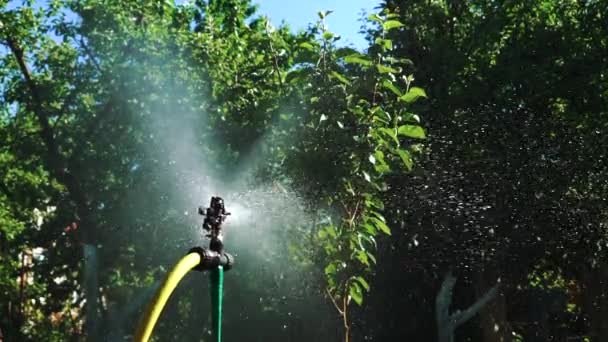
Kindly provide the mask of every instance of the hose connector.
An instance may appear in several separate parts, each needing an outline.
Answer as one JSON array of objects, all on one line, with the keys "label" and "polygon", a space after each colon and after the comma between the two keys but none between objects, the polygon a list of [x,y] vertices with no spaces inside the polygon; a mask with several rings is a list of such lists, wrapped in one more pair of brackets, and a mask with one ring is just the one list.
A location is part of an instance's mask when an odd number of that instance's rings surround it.
[{"label": "hose connector", "polygon": [[224,252],[219,252],[204,248],[200,247],[195,247],[190,249],[188,253],[198,253],[201,258],[200,264],[192,269],[199,271],[206,271],[215,269],[219,266],[223,266],[224,270],[227,271],[231,269],[234,263],[234,258],[231,254]]}]

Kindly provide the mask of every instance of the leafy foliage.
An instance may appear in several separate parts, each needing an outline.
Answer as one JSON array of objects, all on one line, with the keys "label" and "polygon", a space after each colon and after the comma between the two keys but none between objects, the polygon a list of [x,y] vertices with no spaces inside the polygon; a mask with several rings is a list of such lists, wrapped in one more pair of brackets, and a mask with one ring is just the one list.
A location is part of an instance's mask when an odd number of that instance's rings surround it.
[{"label": "leafy foliage", "polygon": [[[226,284],[226,340],[305,340],[431,340],[435,331],[433,306],[442,275],[451,270],[459,277],[454,306],[465,306],[499,282],[499,293],[473,324],[459,328],[463,337],[484,341],[573,339],[607,341],[606,230],[606,135],[607,61],[606,1],[392,1],[381,2],[381,12],[366,17],[369,46],[364,52],[340,45],[342,38],[326,29],[332,11],[319,11],[319,21],[304,32],[292,33],[288,26],[273,27],[248,0],[213,0],[182,3],[138,1],[58,0],[42,4],[0,2],[0,330],[7,340],[125,339],[158,280],[174,260],[199,241],[193,209],[209,191],[245,190],[234,197],[248,203],[256,221],[235,240],[243,264],[231,271]],[[158,340],[200,340],[207,313],[200,295],[200,278],[192,278],[179,288],[157,328]],[[232,183],[254,175],[255,187]],[[94,265],[84,252],[99,256],[99,265]]]}]

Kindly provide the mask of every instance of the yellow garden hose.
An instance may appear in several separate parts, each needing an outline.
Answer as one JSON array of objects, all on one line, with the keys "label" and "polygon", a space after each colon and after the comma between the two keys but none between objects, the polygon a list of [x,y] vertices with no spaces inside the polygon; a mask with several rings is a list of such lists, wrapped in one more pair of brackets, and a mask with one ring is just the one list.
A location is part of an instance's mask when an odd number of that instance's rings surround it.
[{"label": "yellow garden hose", "polygon": [[157,320],[165,305],[168,299],[182,278],[192,269],[200,264],[201,260],[201,254],[194,252],[188,254],[179,261],[167,276],[150,304],[146,310],[142,319],[139,323],[134,339],[135,342],[147,342],[150,337]]}]

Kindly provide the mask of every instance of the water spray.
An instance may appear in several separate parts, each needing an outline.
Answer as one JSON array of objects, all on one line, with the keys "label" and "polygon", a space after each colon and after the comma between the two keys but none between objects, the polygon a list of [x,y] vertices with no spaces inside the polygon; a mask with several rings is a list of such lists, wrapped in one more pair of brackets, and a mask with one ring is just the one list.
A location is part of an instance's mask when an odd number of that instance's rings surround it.
[{"label": "water spray", "polygon": [[155,324],[171,294],[185,275],[191,270],[204,271],[210,271],[210,291],[212,307],[213,341],[221,342],[222,303],[224,270],[230,270],[234,263],[234,257],[224,251],[223,236],[223,223],[230,214],[225,208],[224,201],[221,197],[213,196],[209,207],[205,209],[199,207],[199,214],[205,217],[202,227],[210,239],[209,248],[195,247],[190,249],[185,257],[181,259],[169,273],[142,317],[134,337],[135,342],[147,342],[150,337]]}]

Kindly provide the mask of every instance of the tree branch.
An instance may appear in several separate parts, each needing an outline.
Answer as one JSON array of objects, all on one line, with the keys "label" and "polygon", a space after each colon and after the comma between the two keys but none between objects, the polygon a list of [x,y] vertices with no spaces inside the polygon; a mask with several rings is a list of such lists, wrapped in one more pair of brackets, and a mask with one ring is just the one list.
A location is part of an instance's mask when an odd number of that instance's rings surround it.
[{"label": "tree branch", "polygon": [[452,314],[448,313],[452,302],[453,289],[455,285],[457,278],[452,275],[451,271],[446,273],[439,292],[436,298],[436,321],[437,323],[439,342],[454,342],[454,330],[459,326],[469,320],[482,309],[481,308],[496,296],[498,291],[498,284],[493,287],[472,305],[462,312],[458,310]]},{"label": "tree branch", "polygon": [[79,40],[79,42],[84,51],[92,62],[95,67],[95,68],[100,74],[102,73],[102,69],[100,65],[95,56],[88,46],[84,41],[82,37]]},{"label": "tree branch", "polygon": [[330,289],[326,288],[326,292],[332,302],[334,306],[341,316],[344,316],[344,313],[333,297],[333,296],[329,290]]},{"label": "tree branch", "polygon": [[489,290],[480,298],[473,304],[463,312],[458,312],[452,315],[452,318],[456,327],[464,323],[470,319],[480,311],[490,300],[494,299],[498,292],[498,283]]},{"label": "tree branch", "polygon": [[11,37],[7,37],[7,43],[16,60],[21,72],[30,91],[33,101],[34,112],[42,129],[40,133],[49,151],[49,153],[55,156],[59,154],[58,150],[51,127],[48,121],[48,116],[42,105],[42,99],[38,89],[25,62],[23,49]]},{"label": "tree branch", "polygon": [[[35,115],[41,128],[40,133],[42,139],[46,147],[47,151],[45,159],[50,172],[60,181],[64,183],[69,193],[77,208],[77,218],[79,221],[88,216],[88,204],[85,194],[76,178],[70,173],[67,167],[65,158],[61,154],[48,118],[49,114],[44,107],[44,102],[39,89],[28,68],[24,56],[24,51],[14,39],[10,36],[6,38],[7,45],[15,58],[26,84],[30,92],[32,100],[26,104]],[[85,230],[91,230],[90,224],[85,224]],[[84,240],[88,240],[90,234],[84,234]]]}]

